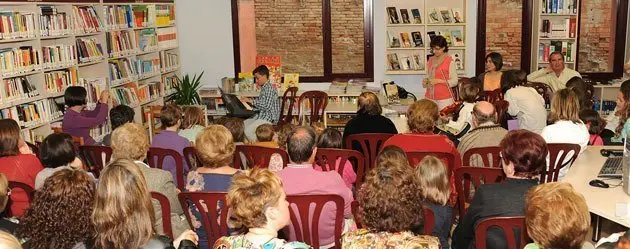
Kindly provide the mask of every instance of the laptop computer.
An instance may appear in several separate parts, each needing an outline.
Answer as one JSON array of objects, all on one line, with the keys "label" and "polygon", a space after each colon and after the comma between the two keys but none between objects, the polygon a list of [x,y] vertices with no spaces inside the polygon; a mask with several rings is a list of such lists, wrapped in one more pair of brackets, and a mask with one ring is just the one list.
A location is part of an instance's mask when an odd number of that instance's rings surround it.
[{"label": "laptop computer", "polygon": [[624,139],[623,156],[618,156],[618,153],[610,153],[613,155],[608,157],[598,174],[598,178],[610,178],[621,179],[623,172],[623,165],[624,157],[630,156],[630,143],[628,143],[626,135],[624,135]]}]

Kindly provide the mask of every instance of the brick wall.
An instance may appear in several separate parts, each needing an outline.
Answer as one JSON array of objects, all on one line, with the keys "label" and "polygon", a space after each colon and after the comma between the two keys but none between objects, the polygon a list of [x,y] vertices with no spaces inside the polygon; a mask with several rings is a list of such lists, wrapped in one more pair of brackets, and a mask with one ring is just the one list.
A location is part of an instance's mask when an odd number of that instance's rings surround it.
[{"label": "brick wall", "polygon": [[487,25],[486,40],[486,49],[487,53],[494,52],[500,53],[503,57],[504,65],[502,70],[511,69],[520,69],[521,65],[522,23],[522,0],[487,0],[487,6],[486,17]]},{"label": "brick wall", "polygon": [[581,19],[579,37],[580,41],[579,48],[579,58],[578,71],[583,72],[611,72],[614,52],[614,31],[611,18],[613,17],[613,0],[581,0]]},{"label": "brick wall", "polygon": [[360,73],[364,72],[364,43],[363,0],[331,0],[331,18],[332,56],[332,73]]}]

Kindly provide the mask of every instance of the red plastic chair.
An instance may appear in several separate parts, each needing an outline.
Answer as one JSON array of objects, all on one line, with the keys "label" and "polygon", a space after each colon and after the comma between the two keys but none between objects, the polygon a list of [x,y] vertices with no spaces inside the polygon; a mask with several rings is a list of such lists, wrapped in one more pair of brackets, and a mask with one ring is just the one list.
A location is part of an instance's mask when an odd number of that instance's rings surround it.
[{"label": "red plastic chair", "polygon": [[364,228],[365,227],[360,219],[359,220],[358,213],[359,206],[357,200],[355,200],[351,202],[351,212],[352,212],[355,223],[356,224],[358,229]]},{"label": "red plastic chair", "polygon": [[321,166],[323,171],[327,171],[334,170],[336,163],[337,159],[340,159],[340,166],[336,171],[341,175],[343,175],[344,166],[349,159],[352,159],[351,162],[356,164],[357,171],[363,171],[364,163],[363,155],[357,151],[344,149],[318,148],[316,156],[316,161],[317,165]]},{"label": "red plastic chair", "polygon": [[278,154],[282,157],[283,163],[283,168],[285,168],[289,161],[289,157],[287,152],[281,149],[277,148],[271,148],[258,146],[248,145],[237,145],[235,151],[233,158],[233,167],[237,169],[246,169],[246,167],[243,163],[239,155],[244,154],[247,161],[247,165],[251,166],[249,168],[257,167],[264,168],[268,168],[270,163],[271,158],[273,154]]},{"label": "red plastic chair", "polygon": [[168,156],[174,159],[176,167],[175,168],[176,172],[177,188],[181,191],[185,191],[185,187],[184,172],[182,156],[179,152],[171,149],[160,148],[154,147],[150,147],[148,151],[147,159],[149,167],[154,168],[163,169],[163,165],[164,161]]},{"label": "red plastic chair", "polygon": [[[8,184],[9,189],[14,193],[11,194],[16,194],[20,191],[14,191],[17,190],[21,190],[25,192],[26,194],[29,205],[33,202],[32,201],[34,197],[35,192],[33,188],[29,185],[25,183],[14,181],[9,181]],[[6,207],[7,217],[12,217],[14,216],[12,212],[11,211],[11,199],[10,197]]]},{"label": "red plastic chair", "polygon": [[503,100],[503,94],[500,88],[495,90],[491,91],[484,91],[484,100],[493,104],[497,102],[498,101]]},{"label": "red plastic chair", "polygon": [[553,89],[547,84],[538,82],[528,82],[525,86],[534,88],[543,98],[546,106],[549,106],[551,102],[551,99],[554,93]]},{"label": "red plastic chair", "polygon": [[156,199],[159,202],[161,209],[162,224],[163,230],[164,235],[168,236],[172,239],[174,239],[173,234],[172,228],[171,217],[170,203],[167,197],[157,192],[151,192],[151,195],[152,199]]},{"label": "red plastic chair", "polygon": [[406,152],[407,158],[411,166],[415,168],[420,162],[423,158],[430,155],[438,158],[443,161],[448,168],[447,171],[449,177],[452,173],[453,169],[455,169],[455,157],[453,154],[445,152],[439,152],[419,151],[410,151]]},{"label": "red plastic chair", "polygon": [[[325,204],[332,202],[335,204],[336,208],[334,226],[335,246],[331,247],[333,248],[341,249],[340,241],[341,239],[341,234],[344,222],[344,202],[343,198],[337,195],[287,195],[287,200],[290,204],[290,217],[291,223],[290,225],[293,229],[297,241],[302,241],[314,248],[320,248],[319,233],[319,223],[321,214]],[[308,218],[312,216],[312,220]]]},{"label": "red plastic chair", "polygon": [[493,103],[497,114],[497,122],[502,125],[504,124],[507,126],[506,114],[508,110],[509,106],[509,102],[504,100],[499,100]]},{"label": "red plastic chair", "polygon": [[[487,233],[489,228],[500,228],[504,232],[507,243],[508,249],[522,249],[528,242],[528,240],[524,216],[519,216],[515,217],[499,217],[484,219],[475,227],[475,248],[487,248],[486,237],[487,239]],[[519,236],[518,237],[516,229],[518,229]]]},{"label": "red plastic chair", "polygon": [[[485,147],[473,148],[466,151],[463,156],[463,160],[462,164],[466,166],[479,167],[502,168],[501,159],[500,154],[502,150],[499,146],[494,146],[492,147]],[[479,157],[481,160],[481,165],[478,163],[480,162]],[[473,156],[477,156],[474,159]]]},{"label": "red plastic chair", "polygon": [[[278,125],[279,126],[293,122],[292,121],[294,116],[293,109],[298,99],[297,95],[298,87],[289,87],[284,93],[282,97],[282,101],[281,105],[280,116],[279,120]],[[288,100],[288,105],[287,112],[285,115],[285,107],[287,103]]]},{"label": "red plastic chair", "polygon": [[110,162],[111,158],[113,152],[111,147],[104,146],[88,145],[84,145],[79,147],[79,152],[86,161],[94,165],[88,165],[89,171],[93,173],[97,178],[100,174],[100,171]]},{"label": "red plastic chair", "polygon": [[[546,170],[541,173],[540,183],[557,182],[559,174],[560,169],[564,167],[571,167],[574,162],[579,154],[581,149],[579,145],[575,144],[561,143],[548,143],[549,157],[548,166]],[[571,154],[571,157],[568,155]]]},{"label": "red plastic chair", "polygon": [[328,103],[328,93],[321,91],[308,91],[301,94],[298,101],[298,113],[301,115],[302,101],[307,100],[309,105],[310,113],[309,118],[310,116],[310,122],[311,126],[314,122],[323,121],[324,111]]},{"label": "red plastic chair", "polygon": [[380,150],[387,139],[391,138],[395,134],[381,133],[366,133],[362,134],[354,134],[346,137],[345,142],[345,149],[353,149],[353,144],[355,143],[360,145],[361,151],[359,151],[363,154],[365,165],[362,169],[358,168],[356,174],[357,174],[356,189],[358,189],[363,182],[367,172],[373,168],[375,163],[376,158]]},{"label": "red plastic chair", "polygon": [[194,227],[192,223],[191,210],[195,207],[199,212],[202,219],[200,220],[206,233],[209,245],[212,246],[216,240],[223,236],[228,236],[228,207],[226,203],[226,197],[227,193],[221,192],[183,192],[178,194],[178,198],[189,223],[190,227]]},{"label": "red plastic chair", "polygon": [[197,168],[202,166],[202,164],[197,155],[196,150],[194,147],[190,146],[189,147],[185,147],[183,151],[184,160],[185,160],[190,170],[193,170]]},{"label": "red plastic chair", "polygon": [[464,217],[468,206],[472,200],[472,185],[476,190],[482,184],[489,184],[502,182],[504,178],[504,174],[502,169],[492,168],[470,167],[461,167],[455,171],[455,184],[458,195],[459,213],[460,217]]}]

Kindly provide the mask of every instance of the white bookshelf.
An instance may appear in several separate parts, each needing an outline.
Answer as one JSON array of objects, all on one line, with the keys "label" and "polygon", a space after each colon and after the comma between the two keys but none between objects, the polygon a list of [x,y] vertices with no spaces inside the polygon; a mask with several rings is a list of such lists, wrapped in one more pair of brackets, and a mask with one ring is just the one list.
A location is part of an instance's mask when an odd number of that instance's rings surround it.
[{"label": "white bookshelf", "polygon": [[532,46],[532,61],[531,72],[548,66],[548,55],[557,49],[563,52],[566,66],[572,69],[576,69],[577,50],[579,34],[579,22],[580,0],[536,0],[534,3],[534,22],[532,26],[533,41]]},{"label": "white bookshelf", "polygon": [[[430,47],[430,39],[428,33],[433,32],[437,35],[443,35],[446,39],[451,41],[449,45],[449,54],[453,57],[456,53],[460,59],[459,67],[456,73],[461,74],[465,74],[465,64],[466,44],[467,40],[465,36],[467,21],[467,5],[465,0],[444,0],[440,1],[422,0],[387,0],[385,12],[386,33],[385,69],[387,75],[423,75],[427,73],[427,54],[431,54]],[[398,23],[392,22],[389,14],[393,6],[398,17]],[[419,32],[422,41],[421,45],[416,43],[412,32]],[[462,40],[462,44],[455,44],[453,36],[453,32],[458,33]],[[430,14],[435,10],[437,13],[439,22],[434,22],[430,20]],[[414,17],[413,10],[417,9],[420,14],[421,23],[417,23]],[[445,22],[442,16],[441,10],[447,11],[450,18],[450,22]],[[405,23],[403,19],[403,15],[401,10],[406,10],[409,17],[409,23]],[[408,34],[410,39],[409,46],[405,46],[403,34]],[[392,66],[391,60],[395,54],[400,66]],[[458,22],[454,19],[454,10],[462,15]],[[392,37],[396,37],[401,45],[397,46],[391,46],[395,43]],[[413,59],[406,67],[405,65],[407,58]],[[418,60],[414,59],[418,56]]]}]

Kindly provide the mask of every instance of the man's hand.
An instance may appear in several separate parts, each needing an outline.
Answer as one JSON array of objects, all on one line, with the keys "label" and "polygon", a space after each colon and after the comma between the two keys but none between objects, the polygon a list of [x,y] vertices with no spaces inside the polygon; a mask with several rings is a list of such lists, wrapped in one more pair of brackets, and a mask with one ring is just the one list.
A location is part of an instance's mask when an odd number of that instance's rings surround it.
[{"label": "man's hand", "polygon": [[253,103],[253,100],[251,98],[247,97],[242,97],[241,100],[242,102],[246,102]]},{"label": "man's hand", "polygon": [[110,95],[109,92],[110,91],[105,90],[103,92],[102,90],[100,97],[99,102],[103,104],[107,104],[109,100]]}]

